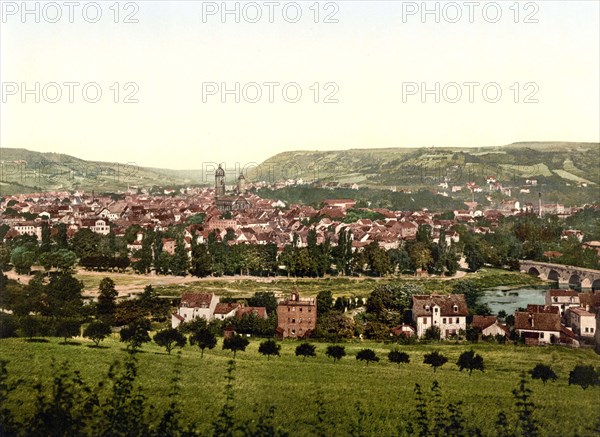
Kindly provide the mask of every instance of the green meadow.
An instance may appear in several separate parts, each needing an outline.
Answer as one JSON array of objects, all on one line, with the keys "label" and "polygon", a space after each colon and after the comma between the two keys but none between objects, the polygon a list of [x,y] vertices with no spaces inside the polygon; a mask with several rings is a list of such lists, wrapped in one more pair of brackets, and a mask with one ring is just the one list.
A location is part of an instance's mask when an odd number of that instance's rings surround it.
[{"label": "green meadow", "polygon": [[[246,351],[237,353],[234,386],[235,418],[244,421],[265,413],[270,406],[275,406],[275,421],[293,435],[314,435],[319,399],[324,403],[326,435],[348,435],[358,419],[357,401],[364,412],[369,436],[397,435],[401,424],[415,418],[414,387],[417,382],[430,394],[429,388],[434,380],[440,382],[444,401],[461,402],[467,425],[481,428],[485,435],[494,435],[494,423],[500,410],[507,412],[510,423],[516,421],[512,391],[517,386],[521,372],[530,370],[537,362],[551,365],[559,379],[555,382],[530,381],[536,417],[542,424],[544,436],[594,435],[592,428],[600,413],[600,387],[586,389],[568,385],[568,372],[577,364],[600,366],[600,357],[589,349],[569,349],[561,347],[530,347],[481,343],[475,345],[446,343],[395,346],[410,355],[410,363],[399,366],[388,362],[387,354],[395,345],[366,341],[345,343],[347,356],[336,364],[325,356],[326,343],[317,343],[317,357],[303,360],[294,355],[295,341],[281,341],[281,356],[268,359],[257,352],[260,339],[252,339]],[[225,399],[226,367],[233,353],[221,350],[222,338],[216,348],[206,352],[201,360],[199,348],[188,345],[170,355],[153,343],[145,344],[137,355],[139,367],[138,381],[150,404],[158,410],[157,418],[166,408],[176,361],[181,360],[180,402],[182,419],[187,423],[195,423],[201,431],[208,432]],[[71,344],[63,345],[56,337],[44,342],[29,342],[21,338],[0,339],[0,358],[7,360],[10,379],[23,379],[6,404],[22,419],[32,414],[35,404],[34,384],[41,382],[48,388],[53,376],[53,365],[79,370],[86,383],[94,385],[105,377],[111,363],[127,358],[124,345],[115,334],[95,349],[87,339],[75,338]],[[474,372],[472,376],[460,371],[455,363],[460,353],[471,348],[484,357],[485,373]],[[423,364],[423,355],[437,349],[450,360],[434,374],[431,367]],[[361,348],[374,348],[381,361],[367,365],[354,359]]]}]

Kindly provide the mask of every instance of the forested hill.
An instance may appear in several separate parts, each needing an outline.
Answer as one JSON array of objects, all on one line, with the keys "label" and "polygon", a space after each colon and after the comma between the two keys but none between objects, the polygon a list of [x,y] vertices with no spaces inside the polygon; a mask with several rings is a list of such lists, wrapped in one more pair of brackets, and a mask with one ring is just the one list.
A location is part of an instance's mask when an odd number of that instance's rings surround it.
[{"label": "forested hill", "polygon": [[487,190],[486,177],[493,176],[504,186],[516,188],[516,193],[526,186],[526,179],[536,179],[537,186],[530,187],[530,196],[523,195],[525,201],[535,200],[538,191],[543,192],[545,201],[555,201],[567,204],[577,204],[598,201],[600,190],[600,143],[538,142],[522,142],[499,147],[463,148],[432,147],[428,148],[355,149],[338,151],[295,151],[280,153],[268,159],[248,175],[248,179],[273,181],[285,179],[301,179],[308,182],[317,181],[346,187],[357,183],[360,187],[391,188],[410,190],[435,187],[446,180],[449,187],[474,182]]}]

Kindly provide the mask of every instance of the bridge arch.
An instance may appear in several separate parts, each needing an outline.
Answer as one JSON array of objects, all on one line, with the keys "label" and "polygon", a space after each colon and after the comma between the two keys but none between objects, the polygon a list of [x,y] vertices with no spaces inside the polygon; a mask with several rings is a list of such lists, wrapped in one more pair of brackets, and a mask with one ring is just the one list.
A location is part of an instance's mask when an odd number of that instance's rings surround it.
[{"label": "bridge arch", "polygon": [[569,279],[568,283],[570,287],[575,288],[581,288],[582,284],[582,282],[580,276],[576,274],[572,274]]},{"label": "bridge arch", "polygon": [[549,271],[548,275],[548,279],[549,281],[560,282],[560,274],[555,270],[553,269]]},{"label": "bridge arch", "polygon": [[592,291],[600,290],[600,279],[597,279],[592,282],[591,287]]},{"label": "bridge arch", "polygon": [[539,276],[540,274],[540,273],[538,269],[534,267],[530,267],[527,273],[534,276]]}]

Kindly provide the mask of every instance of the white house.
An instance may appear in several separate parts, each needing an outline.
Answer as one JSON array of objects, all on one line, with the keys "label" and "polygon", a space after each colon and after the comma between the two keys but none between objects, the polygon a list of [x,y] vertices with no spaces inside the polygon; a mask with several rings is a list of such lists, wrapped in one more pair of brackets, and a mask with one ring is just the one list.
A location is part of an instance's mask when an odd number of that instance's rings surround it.
[{"label": "white house", "polygon": [[441,338],[446,338],[453,335],[457,335],[460,330],[466,331],[466,318],[469,314],[464,295],[460,294],[442,295],[433,294],[431,295],[415,295],[412,299],[412,305],[413,321],[416,327],[416,335],[421,338],[430,327],[435,326],[440,329]]},{"label": "white house", "polygon": [[209,321],[213,320],[216,307],[219,302],[219,297],[211,293],[184,293],[182,296],[181,301],[176,313],[172,314],[172,327],[174,328],[178,327],[181,323],[192,321],[198,318],[203,318]]},{"label": "white house", "polygon": [[567,290],[553,289],[547,291],[545,297],[545,304],[548,306],[553,306],[559,308],[559,313],[561,317],[564,315],[566,310],[570,308],[579,307],[580,303],[579,293],[574,290]]},{"label": "white house", "polygon": [[214,313],[214,318],[218,320],[224,320],[235,316],[237,312],[242,306],[238,303],[218,303],[215,308]]},{"label": "white house", "polygon": [[583,308],[569,308],[566,314],[569,325],[574,333],[580,336],[592,338],[595,334],[596,322],[594,314]]},{"label": "white house", "polygon": [[502,325],[498,322],[497,318],[493,316],[485,316],[473,315],[472,327],[477,330],[482,332],[480,333],[485,336],[494,336],[498,335],[503,336],[508,336],[508,331],[506,326]]}]

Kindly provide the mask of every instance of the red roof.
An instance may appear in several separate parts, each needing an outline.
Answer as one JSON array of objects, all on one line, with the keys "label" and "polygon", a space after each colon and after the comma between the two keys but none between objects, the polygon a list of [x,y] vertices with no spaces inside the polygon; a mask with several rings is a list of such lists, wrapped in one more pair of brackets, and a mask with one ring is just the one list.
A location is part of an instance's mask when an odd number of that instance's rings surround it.
[{"label": "red roof", "polygon": [[181,298],[181,307],[196,308],[208,308],[215,294],[209,293],[184,293]]}]

